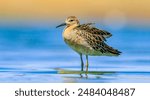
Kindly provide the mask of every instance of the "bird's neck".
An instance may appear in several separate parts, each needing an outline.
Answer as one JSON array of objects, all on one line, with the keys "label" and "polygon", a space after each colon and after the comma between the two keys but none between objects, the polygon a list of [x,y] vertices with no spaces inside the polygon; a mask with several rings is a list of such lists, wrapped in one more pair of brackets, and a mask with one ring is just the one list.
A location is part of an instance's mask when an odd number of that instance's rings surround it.
[{"label": "bird's neck", "polygon": [[68,24],[64,30],[63,35],[64,39],[70,40],[72,35],[73,34],[71,34],[73,29],[79,25],[77,24],[73,24],[75,25],[71,25],[69,26]]}]

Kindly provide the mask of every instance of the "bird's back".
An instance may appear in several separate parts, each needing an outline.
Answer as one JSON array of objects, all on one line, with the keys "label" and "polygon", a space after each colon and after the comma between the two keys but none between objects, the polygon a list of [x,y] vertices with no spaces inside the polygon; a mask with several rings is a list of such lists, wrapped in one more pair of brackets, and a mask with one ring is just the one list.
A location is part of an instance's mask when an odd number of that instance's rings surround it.
[{"label": "bird's back", "polygon": [[105,38],[108,38],[112,36],[112,34],[104,30],[101,30],[91,26],[93,23],[86,23],[88,24],[83,24],[76,27],[76,29],[88,32],[92,34],[95,34],[100,35]]}]

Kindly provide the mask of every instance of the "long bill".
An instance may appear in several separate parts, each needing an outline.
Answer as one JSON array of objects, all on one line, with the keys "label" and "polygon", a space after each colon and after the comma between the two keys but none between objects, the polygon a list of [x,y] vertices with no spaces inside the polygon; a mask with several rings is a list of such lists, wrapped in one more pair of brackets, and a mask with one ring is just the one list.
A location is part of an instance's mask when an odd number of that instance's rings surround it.
[{"label": "long bill", "polygon": [[61,24],[57,26],[56,27],[56,28],[64,26],[66,26],[66,23],[63,23]]}]

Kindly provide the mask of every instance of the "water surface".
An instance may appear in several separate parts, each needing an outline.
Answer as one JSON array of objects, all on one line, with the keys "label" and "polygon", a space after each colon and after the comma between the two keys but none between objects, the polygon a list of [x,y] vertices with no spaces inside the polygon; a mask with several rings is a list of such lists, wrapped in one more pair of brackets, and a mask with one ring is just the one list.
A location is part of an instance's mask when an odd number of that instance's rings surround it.
[{"label": "water surface", "polygon": [[[115,48],[119,49],[123,53],[118,57],[89,57],[90,66],[88,67],[90,72],[87,77],[84,73],[80,74],[80,60],[79,55],[70,49],[63,41],[61,31],[62,33],[62,28],[56,30],[55,26],[51,26],[51,27],[47,25],[43,26],[22,26],[4,25],[6,26],[1,25],[0,28],[0,82],[21,82],[31,83],[38,82],[42,83],[49,82],[47,83],[55,82],[66,83],[70,82],[81,83],[137,83],[150,83],[150,44],[149,46],[150,40],[150,28],[129,26],[117,31],[113,30],[105,29],[113,33],[113,37],[108,39],[107,43]],[[99,28],[101,26],[95,25]]]}]

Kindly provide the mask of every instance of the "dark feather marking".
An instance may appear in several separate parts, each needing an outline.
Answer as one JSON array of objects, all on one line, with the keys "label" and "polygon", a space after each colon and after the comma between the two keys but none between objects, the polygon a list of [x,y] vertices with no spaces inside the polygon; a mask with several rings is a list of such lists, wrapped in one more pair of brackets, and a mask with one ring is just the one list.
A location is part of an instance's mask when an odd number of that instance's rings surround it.
[{"label": "dark feather marking", "polygon": [[[83,24],[76,27],[77,30],[85,31],[87,34],[87,32],[91,34],[94,34],[99,36],[105,41],[107,40],[105,38],[111,37],[112,35],[112,34],[104,30],[101,30],[91,26],[93,23],[86,23],[88,24]],[[82,32],[81,31],[81,33],[82,33]]]},{"label": "dark feather marking", "polygon": [[89,26],[93,23],[87,23],[89,24],[84,24],[80,25],[75,28],[74,29],[78,31],[77,34],[85,39],[86,39],[87,42],[94,50],[99,51],[102,53],[110,53],[116,55],[120,55],[121,52],[115,49],[114,49],[106,44],[106,43],[103,42],[107,40],[105,38],[111,37],[112,35],[112,34],[104,30],[100,30],[96,28]]}]

